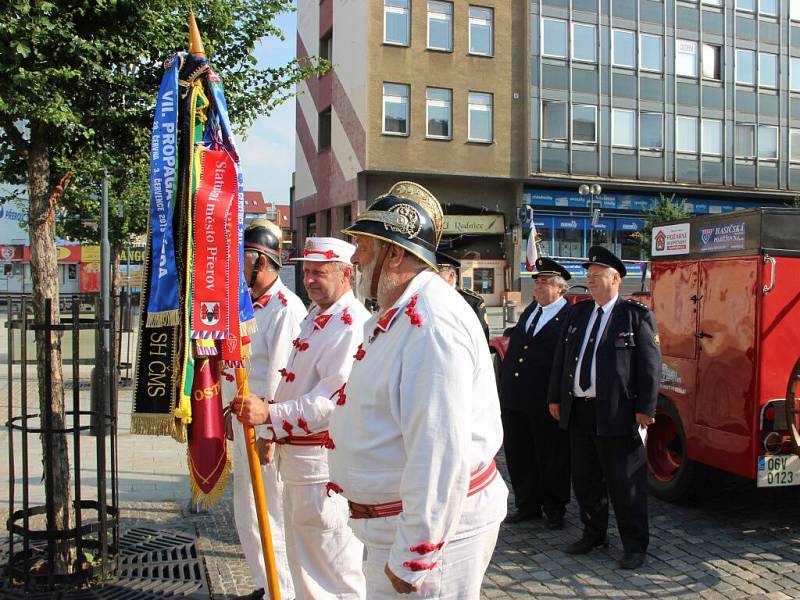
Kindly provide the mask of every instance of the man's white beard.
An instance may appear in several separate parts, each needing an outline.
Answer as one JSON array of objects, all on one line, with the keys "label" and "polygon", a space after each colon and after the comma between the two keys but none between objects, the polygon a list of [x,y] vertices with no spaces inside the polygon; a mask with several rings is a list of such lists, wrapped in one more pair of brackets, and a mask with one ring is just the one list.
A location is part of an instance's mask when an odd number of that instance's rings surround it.
[{"label": "man's white beard", "polygon": [[370,299],[375,299],[371,297],[371,283],[379,252],[376,252],[369,264],[365,266],[359,265],[355,272],[355,294],[357,298],[363,302]]}]

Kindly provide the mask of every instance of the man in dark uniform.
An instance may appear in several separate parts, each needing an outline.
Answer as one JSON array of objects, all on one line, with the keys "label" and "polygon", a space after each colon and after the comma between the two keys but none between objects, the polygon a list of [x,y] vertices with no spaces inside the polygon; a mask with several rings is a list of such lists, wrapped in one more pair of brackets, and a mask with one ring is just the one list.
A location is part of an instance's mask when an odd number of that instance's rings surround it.
[{"label": "man in dark uniform", "polygon": [[661,357],[655,319],[649,309],[641,303],[619,298],[620,279],[627,273],[624,264],[604,247],[594,246],[589,251],[589,261],[583,265],[588,271],[588,285],[592,298],[574,306],[566,322],[556,352],[549,392],[550,412],[570,434],[573,486],[584,528],[582,537],[565,549],[569,554],[584,554],[599,546],[607,546],[608,502],[609,496],[616,515],[624,552],[619,564],[622,569],[635,569],[643,564],[649,540],[646,488],[646,454],[638,429],[654,423],[661,369]]},{"label": "man in dark uniform", "polygon": [[483,298],[475,292],[469,289],[463,289],[458,286],[458,275],[457,271],[460,266],[460,262],[456,259],[440,251],[436,252],[437,265],[440,277],[452,286],[470,306],[477,316],[484,331],[485,336],[488,342],[490,334],[487,315]]},{"label": "man in dark uniform", "polygon": [[500,395],[504,434],[504,449],[515,498],[516,512],[506,518],[506,522],[518,522],[541,517],[543,508],[549,529],[563,529],[565,508],[570,498],[570,479],[569,438],[549,413],[547,401],[548,387],[555,348],[561,336],[562,327],[571,308],[564,298],[570,276],[569,272],[555,261],[543,257],[536,260],[534,300],[523,312],[516,326],[511,329],[509,344],[500,370]]}]

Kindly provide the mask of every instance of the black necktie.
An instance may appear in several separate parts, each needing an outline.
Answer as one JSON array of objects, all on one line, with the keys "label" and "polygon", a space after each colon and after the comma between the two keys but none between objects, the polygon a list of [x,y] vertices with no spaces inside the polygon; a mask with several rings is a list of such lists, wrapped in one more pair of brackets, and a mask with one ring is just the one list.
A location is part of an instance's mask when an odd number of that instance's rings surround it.
[{"label": "black necktie", "polygon": [[580,388],[585,391],[591,387],[591,368],[594,356],[594,351],[601,322],[603,313],[602,307],[598,307],[596,313],[596,317],[583,354],[579,379]]},{"label": "black necktie", "polygon": [[527,331],[528,335],[533,336],[535,331],[536,326],[543,312],[543,309],[540,305]]}]

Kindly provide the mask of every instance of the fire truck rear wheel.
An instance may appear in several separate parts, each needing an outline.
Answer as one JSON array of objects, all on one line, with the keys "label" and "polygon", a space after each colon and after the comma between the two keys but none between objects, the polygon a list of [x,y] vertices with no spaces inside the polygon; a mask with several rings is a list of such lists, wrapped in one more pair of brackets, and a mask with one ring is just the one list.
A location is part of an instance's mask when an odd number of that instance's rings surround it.
[{"label": "fire truck rear wheel", "polygon": [[648,466],[648,487],[653,495],[663,500],[674,502],[686,499],[691,495],[698,465],[687,457],[685,432],[678,412],[670,400],[663,396],[659,396],[654,424],[648,428],[646,453]]}]

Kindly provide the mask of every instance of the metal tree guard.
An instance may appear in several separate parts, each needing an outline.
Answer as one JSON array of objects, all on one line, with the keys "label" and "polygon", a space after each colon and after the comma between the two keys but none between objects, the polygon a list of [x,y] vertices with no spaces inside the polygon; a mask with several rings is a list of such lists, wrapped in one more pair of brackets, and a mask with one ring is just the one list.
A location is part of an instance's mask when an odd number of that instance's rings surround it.
[{"label": "metal tree guard", "polygon": [[[65,587],[77,588],[93,579],[113,576],[119,568],[119,538],[117,460],[117,424],[115,355],[109,341],[115,339],[113,319],[108,318],[108,306],[95,305],[97,318],[80,318],[80,299],[72,297],[71,319],[55,323],[51,321],[51,299],[46,300],[45,323],[37,323],[28,315],[31,304],[28,299],[17,300],[7,299],[9,401],[7,422],[9,481],[8,558],[5,575],[12,584],[31,591],[52,590]],[[28,404],[27,375],[28,359],[28,331],[72,332],[72,410],[65,410],[64,428],[54,428],[51,403],[47,402],[44,415],[30,411]],[[53,504],[37,505],[32,503],[29,482],[31,471],[30,436],[35,436],[31,443],[41,443],[46,457],[43,476],[52,490],[53,466],[51,461],[54,435],[70,436],[72,465],[74,473],[73,527],[67,530],[56,530]],[[98,404],[90,410],[82,410],[80,404],[80,333],[94,330],[96,343],[96,364],[99,374]],[[82,473],[85,464],[81,456],[82,435],[88,435],[93,428],[91,423],[96,424],[96,469]],[[57,575],[53,569],[57,548],[65,545],[75,552],[77,558],[70,573]],[[44,335],[47,377],[39,382],[48,398],[51,392],[50,363],[52,336]],[[85,490],[87,478],[96,480],[96,498],[87,498]],[[17,462],[15,435],[20,439],[21,453],[19,458],[22,482],[16,483]],[[14,381],[21,381],[19,413],[15,411]],[[19,506],[16,493],[21,486],[21,502]],[[14,363],[19,363],[19,370],[15,379]],[[18,344],[20,348],[19,358],[14,353]]]}]

